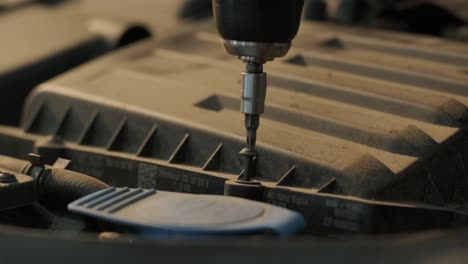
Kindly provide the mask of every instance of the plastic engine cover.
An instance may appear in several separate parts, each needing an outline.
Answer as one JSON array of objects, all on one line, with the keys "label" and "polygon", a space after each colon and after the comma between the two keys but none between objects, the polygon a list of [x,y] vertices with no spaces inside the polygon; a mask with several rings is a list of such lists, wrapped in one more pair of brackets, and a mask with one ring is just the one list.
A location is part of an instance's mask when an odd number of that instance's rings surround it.
[{"label": "plastic engine cover", "polygon": [[210,195],[199,195],[159,191],[152,189],[134,189],[126,188],[111,188],[94,193],[69,204],[68,209],[74,212],[130,227],[137,233],[143,236],[150,237],[181,236],[208,236],[254,234],[272,232],[281,236],[288,236],[302,229],[306,225],[303,217],[298,213],[285,209],[267,204],[233,197]]}]

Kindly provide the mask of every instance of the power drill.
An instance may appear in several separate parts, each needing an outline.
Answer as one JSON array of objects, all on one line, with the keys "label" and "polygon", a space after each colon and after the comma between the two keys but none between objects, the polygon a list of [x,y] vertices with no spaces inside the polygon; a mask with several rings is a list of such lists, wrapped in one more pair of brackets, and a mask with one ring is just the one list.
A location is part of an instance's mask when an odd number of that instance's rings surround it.
[{"label": "power drill", "polygon": [[213,0],[213,7],[214,17],[218,32],[224,40],[224,46],[228,53],[237,57],[246,63],[246,71],[242,73],[241,111],[245,116],[245,125],[247,133],[247,147],[240,151],[240,155],[245,157],[244,171],[239,180],[249,181],[256,176],[256,161],[259,155],[255,148],[257,131],[260,121],[260,115],[264,113],[264,107],[266,95],[267,75],[263,71],[263,65],[267,62],[286,55],[291,46],[291,42],[296,35],[300,24],[304,0]]}]

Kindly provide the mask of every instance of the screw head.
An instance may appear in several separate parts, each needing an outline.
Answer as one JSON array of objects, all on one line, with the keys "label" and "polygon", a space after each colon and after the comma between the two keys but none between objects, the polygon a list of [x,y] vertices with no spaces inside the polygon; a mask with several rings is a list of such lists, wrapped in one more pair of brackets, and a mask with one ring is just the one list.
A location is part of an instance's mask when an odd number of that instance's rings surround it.
[{"label": "screw head", "polygon": [[6,183],[17,182],[17,179],[15,175],[11,173],[7,172],[0,172],[0,183]]}]

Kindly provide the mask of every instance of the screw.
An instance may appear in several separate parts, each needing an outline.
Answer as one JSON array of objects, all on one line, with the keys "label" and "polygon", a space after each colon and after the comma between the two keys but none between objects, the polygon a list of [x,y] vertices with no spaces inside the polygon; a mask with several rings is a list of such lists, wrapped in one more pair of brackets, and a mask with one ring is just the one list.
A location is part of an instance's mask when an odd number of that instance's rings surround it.
[{"label": "screw", "polygon": [[0,183],[6,183],[17,182],[17,179],[15,175],[11,173],[5,172],[0,172]]},{"label": "screw", "polygon": [[256,175],[257,171],[256,164],[258,156],[258,153],[253,149],[245,148],[244,147],[239,154],[244,160],[244,172],[241,178],[242,180],[247,181],[251,181]]}]

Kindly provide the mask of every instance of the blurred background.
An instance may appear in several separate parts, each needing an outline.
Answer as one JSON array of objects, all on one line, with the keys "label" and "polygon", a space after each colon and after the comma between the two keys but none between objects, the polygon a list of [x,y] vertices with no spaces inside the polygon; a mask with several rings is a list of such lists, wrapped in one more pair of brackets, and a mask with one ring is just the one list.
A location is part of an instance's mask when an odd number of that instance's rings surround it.
[{"label": "blurred background", "polygon": [[[307,0],[304,12],[304,19],[312,21],[323,21],[345,25],[377,28],[446,37],[447,38],[468,41],[468,35],[467,21],[468,17],[468,1],[464,0]],[[201,20],[212,16],[211,0],[158,0],[151,3],[160,11],[155,13],[153,19],[157,21],[165,20],[172,23],[177,16],[187,20]],[[123,16],[133,16],[147,13],[149,1],[139,0],[132,1],[128,0],[102,0],[98,1],[88,1],[88,9],[100,12],[111,12],[115,15],[115,10],[109,10],[109,5],[115,5],[117,1]]]},{"label": "blurred background", "polygon": [[[464,41],[468,41],[468,30],[467,26],[468,14],[468,1],[464,0],[307,0],[304,12],[304,19],[314,21],[325,21],[345,25],[378,28],[439,36]],[[177,18],[194,21],[205,19],[212,16],[211,5],[211,0],[155,0],[151,1],[143,0],[90,0],[84,1],[62,0],[44,0],[40,1],[26,0],[0,0],[0,11],[16,8],[36,2],[41,2],[52,5],[64,2],[81,2],[89,12],[138,19],[144,18],[145,21],[159,22],[159,26],[166,27],[177,22]]]}]

